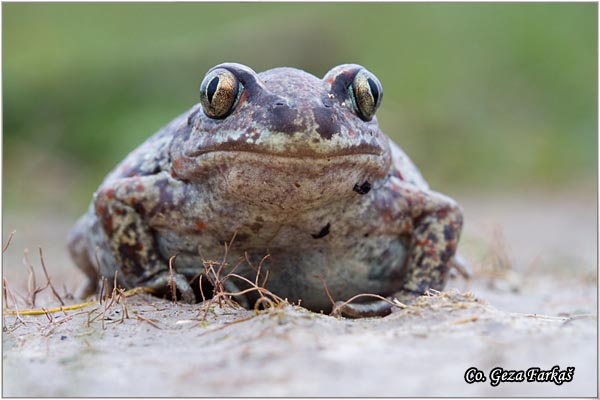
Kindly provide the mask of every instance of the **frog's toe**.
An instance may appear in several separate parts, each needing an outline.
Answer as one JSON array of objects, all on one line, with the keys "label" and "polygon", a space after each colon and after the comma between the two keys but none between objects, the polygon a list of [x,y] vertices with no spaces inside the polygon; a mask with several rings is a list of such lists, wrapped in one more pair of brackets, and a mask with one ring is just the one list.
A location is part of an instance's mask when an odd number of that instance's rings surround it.
[{"label": "frog's toe", "polygon": [[184,275],[176,273],[172,275],[167,271],[156,276],[148,282],[145,283],[144,286],[160,293],[165,293],[170,297],[172,297],[172,291],[174,286],[176,293],[181,301],[185,303],[192,304],[196,303],[196,298],[193,290],[187,279]]},{"label": "frog's toe", "polygon": [[379,300],[369,302],[367,303],[350,303],[346,304],[343,302],[337,301],[333,314],[337,314],[349,318],[383,317],[390,314],[393,306],[389,301]]},{"label": "frog's toe", "polygon": [[453,268],[465,279],[470,279],[472,275],[472,272],[468,262],[464,258],[458,254],[455,255],[448,263],[449,268]]},{"label": "frog's toe", "polygon": [[181,301],[190,304],[196,304],[196,298],[194,292],[185,276],[180,274],[173,275],[173,281],[176,287],[177,292],[179,292],[181,296]]}]

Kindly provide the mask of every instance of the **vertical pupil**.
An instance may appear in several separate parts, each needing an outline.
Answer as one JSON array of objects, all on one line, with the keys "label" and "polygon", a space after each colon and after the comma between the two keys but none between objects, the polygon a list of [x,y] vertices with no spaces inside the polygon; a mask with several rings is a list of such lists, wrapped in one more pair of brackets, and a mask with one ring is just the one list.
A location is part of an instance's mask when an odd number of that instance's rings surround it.
[{"label": "vertical pupil", "polygon": [[379,95],[379,91],[377,86],[374,81],[370,78],[368,78],[367,81],[371,91],[372,96],[373,96],[375,106],[377,104]]},{"label": "vertical pupil", "polygon": [[219,77],[214,77],[209,84],[207,90],[207,96],[210,104],[211,102],[212,104],[212,100],[218,86],[219,81]]}]

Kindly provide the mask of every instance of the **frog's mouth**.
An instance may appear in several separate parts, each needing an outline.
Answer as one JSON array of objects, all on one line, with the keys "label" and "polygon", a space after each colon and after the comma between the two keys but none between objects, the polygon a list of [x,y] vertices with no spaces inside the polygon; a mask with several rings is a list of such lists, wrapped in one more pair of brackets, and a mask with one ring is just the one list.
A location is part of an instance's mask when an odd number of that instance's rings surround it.
[{"label": "frog's mouth", "polygon": [[186,153],[186,157],[197,158],[212,153],[251,153],[268,156],[288,158],[330,159],[335,157],[356,156],[361,155],[382,156],[384,152],[380,147],[366,144],[340,149],[323,151],[309,147],[291,146],[283,150],[278,150],[270,148],[262,148],[251,144],[235,142],[227,142],[221,144],[191,151]]}]

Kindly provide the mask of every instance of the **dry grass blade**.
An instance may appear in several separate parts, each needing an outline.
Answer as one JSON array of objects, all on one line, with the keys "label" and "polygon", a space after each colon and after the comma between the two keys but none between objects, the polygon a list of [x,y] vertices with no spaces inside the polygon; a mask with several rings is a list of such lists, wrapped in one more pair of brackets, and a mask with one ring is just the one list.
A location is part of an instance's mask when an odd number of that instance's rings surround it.
[{"label": "dry grass blade", "polygon": [[29,252],[26,247],[24,250],[23,262],[25,266],[29,271],[28,286],[28,302],[31,308],[35,308],[37,294],[43,291],[48,288],[50,284],[49,280],[47,280],[45,285],[42,287],[37,286],[37,280],[35,275],[35,271],[33,265],[30,261],[29,256]]},{"label": "dry grass blade", "polygon": [[34,269],[29,259],[28,250],[26,247],[24,250],[23,263],[25,267],[28,271],[28,285],[29,305],[33,308],[35,308],[36,294],[46,288],[38,288],[36,282],[36,278]]},{"label": "dry grass blade", "polygon": [[[215,286],[214,295],[206,306],[202,320],[205,321],[213,304],[218,301],[221,307],[221,299],[226,301],[233,297],[243,296],[244,295],[253,292],[258,292],[260,297],[259,304],[255,306],[256,310],[263,302],[272,305],[282,303],[284,300],[263,287],[258,286],[257,282],[259,281],[261,263],[258,268],[256,269],[258,277],[253,282],[245,277],[236,274],[232,272],[228,273],[223,279],[220,279],[220,274],[223,268],[219,268],[215,273],[212,263],[205,263],[205,272],[207,275],[212,272],[214,279]],[[251,287],[235,292],[230,292],[226,291],[223,285],[224,281],[233,278],[237,278],[248,284]],[[263,261],[267,258],[264,256]],[[247,262],[251,265],[249,261]]]},{"label": "dry grass blade", "polygon": [[105,288],[105,282],[104,277],[100,272],[100,263],[98,255],[100,248],[101,247],[97,246],[96,245],[94,253],[94,257],[96,262],[96,269],[97,273],[101,278],[101,286],[100,290],[98,294],[98,300],[102,305],[102,297],[103,291]]},{"label": "dry grass blade", "polygon": [[[221,279],[221,275],[224,268],[227,264],[227,258],[229,250],[236,236],[237,232],[234,233],[229,243],[225,242],[224,245],[224,253],[223,258],[220,264],[212,261],[203,260],[203,267],[207,278],[213,286],[213,296],[210,300],[206,308],[203,319],[205,320],[212,305],[217,301],[222,308],[222,301],[224,297],[225,290],[224,283],[228,276]],[[219,265],[217,272],[213,267]],[[234,269],[238,267],[239,263],[237,264]]]},{"label": "dry grass blade", "polygon": [[89,313],[86,311],[82,311],[69,315],[67,315],[60,319],[56,319],[52,322],[52,326],[44,333],[42,334],[47,337],[51,335],[58,326],[73,319],[74,317]]},{"label": "dry grass blade", "polygon": [[[52,313],[76,310],[84,308],[93,305],[99,304],[101,303],[98,300],[87,302],[84,303],[47,309],[43,308],[39,309],[22,310],[20,311],[16,310],[12,310],[5,308],[3,312],[7,315],[17,315],[17,313],[21,315],[41,315],[47,313]],[[147,288],[143,287],[138,287],[125,291],[119,289],[120,298],[126,298],[141,293],[153,293],[152,289]],[[112,303],[112,297],[110,302],[109,307]],[[6,295],[6,291],[4,291],[5,297]],[[5,302],[6,305],[6,299]]]},{"label": "dry grass blade", "polygon": [[137,315],[136,318],[137,320],[146,322],[158,329],[162,329],[157,323],[157,322],[151,319],[144,317],[140,315]]},{"label": "dry grass blade", "polygon": [[137,288],[130,289],[123,292],[123,296],[126,297],[130,297],[137,294],[142,293],[149,293],[151,294],[155,292],[153,289],[145,287],[135,287]]},{"label": "dry grass blade", "polygon": [[275,304],[268,298],[262,295],[262,292],[261,294],[262,298],[261,296],[256,302],[254,308],[255,313],[257,313],[259,312],[259,308],[261,305],[266,303],[269,309],[270,308],[274,308],[275,306]]},{"label": "dry grass blade", "polygon": [[97,300],[85,303],[68,306],[64,306],[53,308],[48,309],[44,308],[39,309],[23,310],[22,311],[5,309],[4,312],[8,315],[16,315],[18,311],[19,315],[40,315],[50,313],[69,311],[81,309],[93,305],[98,304]]},{"label": "dry grass blade", "polygon": [[474,315],[469,317],[457,320],[451,323],[453,325],[465,324],[466,323],[473,322],[477,321],[480,317],[482,315]]},{"label": "dry grass blade", "polygon": [[105,299],[104,297],[107,296],[106,292],[107,280],[103,275],[101,278],[101,285],[100,290],[98,294],[98,301],[101,306],[102,304]]},{"label": "dry grass blade", "polygon": [[[102,329],[104,330],[106,329],[105,324],[106,317],[106,313],[115,301],[115,298],[117,291],[116,285],[111,292],[111,297],[105,302],[102,314]],[[116,279],[116,274],[115,276],[115,281]]]},{"label": "dry grass blade", "polygon": [[15,230],[10,233],[10,234],[6,244],[3,246],[2,253],[6,252],[10,244],[14,234],[16,233],[16,230]]},{"label": "dry grass blade", "polygon": [[383,301],[393,306],[400,308],[406,308],[407,306],[399,301],[395,302],[389,299],[379,295],[373,294],[364,293],[362,294],[358,294],[354,296],[342,303],[337,306],[337,308],[341,308],[347,305],[360,298],[365,297],[375,298]]},{"label": "dry grass blade", "polygon": [[244,318],[225,324],[223,326],[205,331],[199,334],[198,336],[202,336],[220,330],[224,329],[232,325],[245,322],[250,320],[256,317],[256,315],[253,315],[248,317]]},{"label": "dry grass blade", "polygon": [[125,291],[122,289],[118,289],[119,299],[119,301],[122,300],[121,304],[122,308],[121,318],[120,323],[123,323],[125,318],[129,319],[128,311],[127,306],[127,299],[126,301],[127,296],[125,296]]},{"label": "dry grass blade", "polygon": [[248,279],[240,275],[232,273],[228,276],[237,278],[251,285],[252,287],[232,295],[240,295],[254,291],[258,291],[262,293],[267,295],[272,298],[278,303],[282,302],[285,300],[263,287],[254,285],[254,283]]},{"label": "dry grass blade", "polygon": [[280,298],[273,294],[271,292],[264,288],[258,287],[252,287],[236,292],[222,292],[218,294],[219,296],[224,297],[229,297],[242,296],[242,295],[256,291],[261,292],[270,296],[276,297],[276,298],[281,300],[282,301]]},{"label": "dry grass blade", "polygon": [[174,276],[173,267],[172,265],[174,260],[176,259],[177,255],[175,255],[169,258],[169,285],[171,289],[171,293],[172,299],[173,302],[177,302],[176,291],[176,286],[174,280]]},{"label": "dry grass blade", "polygon": [[323,285],[327,296],[332,304],[332,310],[336,310],[336,303],[332,297],[329,291],[326,283],[324,279],[321,275],[313,275],[313,276],[321,281]]},{"label": "dry grass blade", "polygon": [[[95,322],[98,318],[102,316],[103,314],[102,312],[98,312],[94,317],[90,319],[88,318],[87,326],[89,327],[89,325],[93,322]],[[93,310],[97,310],[97,307],[96,309]],[[90,313],[91,315],[91,312]]]},{"label": "dry grass blade", "polygon": [[42,310],[45,315],[51,324],[53,322],[53,318],[51,314],[47,311],[48,310],[42,307]]},{"label": "dry grass blade", "polygon": [[8,309],[8,305],[7,288],[7,281],[5,277],[3,280],[3,286],[2,290],[3,294],[3,300],[4,310],[6,310]]},{"label": "dry grass blade", "polygon": [[92,313],[96,311],[97,309],[96,307],[95,309],[88,311],[86,311],[87,317],[86,323],[85,326],[87,328],[89,328],[92,321],[91,320]]},{"label": "dry grass blade", "polygon": [[116,291],[118,286],[117,284],[117,280],[118,270],[119,269],[115,270],[113,281],[113,291],[112,295],[114,296],[116,294],[115,290]]},{"label": "dry grass blade", "polygon": [[[213,268],[217,263],[211,261],[207,261],[203,260],[203,269],[204,267],[206,277],[213,286],[213,297],[210,299],[209,304],[213,304],[216,300],[215,299],[217,293],[224,291],[223,283],[219,277],[218,273]],[[220,304],[220,299],[218,299],[218,300]]]},{"label": "dry grass blade", "polygon": [[199,279],[198,285],[199,283],[199,288],[202,300],[202,302],[203,304],[206,300],[202,286],[202,279],[203,275],[201,274],[200,274],[198,279]]},{"label": "dry grass blade", "polygon": [[[267,269],[266,277],[263,281],[261,285],[259,285],[259,280],[262,269],[262,266],[265,260],[270,257],[270,254],[265,255],[261,260],[257,268],[254,268],[254,267],[250,260],[247,252],[245,252],[245,258],[248,264],[252,269],[256,271],[256,273],[254,285],[256,287],[264,287],[266,283],[268,277],[268,273],[269,271]],[[263,298],[264,298],[262,291],[259,291],[259,295]],[[256,305],[255,308],[256,310]]]},{"label": "dry grass blade", "polygon": [[337,316],[341,315],[341,311],[344,307],[348,305],[357,299],[366,297],[375,298],[389,304],[394,307],[402,308],[406,308],[407,306],[396,299],[393,301],[385,297],[375,294],[366,293],[358,294],[343,302],[336,303],[328,289],[327,285],[323,277],[319,275],[312,275],[321,281],[326,292],[327,296],[332,304],[332,310],[330,315]]},{"label": "dry grass blade", "polygon": [[55,297],[60,303],[63,307],[65,304],[61,297],[60,297],[52,284],[46,268],[43,256],[42,248],[38,247],[41,263],[47,282],[47,283],[51,289],[52,292]]},{"label": "dry grass blade", "polygon": [[17,320],[18,320],[25,325],[26,325],[25,321],[22,318],[19,311],[17,303],[12,292],[9,288],[7,282],[8,281],[4,277],[3,281],[3,284],[4,290],[11,298],[13,302],[15,308],[14,312],[15,311],[14,315],[15,315]]}]

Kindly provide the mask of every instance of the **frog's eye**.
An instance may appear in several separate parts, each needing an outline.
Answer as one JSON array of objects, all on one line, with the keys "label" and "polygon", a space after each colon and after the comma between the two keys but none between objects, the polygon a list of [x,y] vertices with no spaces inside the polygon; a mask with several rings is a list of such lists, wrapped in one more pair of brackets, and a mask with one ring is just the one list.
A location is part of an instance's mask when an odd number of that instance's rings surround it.
[{"label": "frog's eye", "polygon": [[361,69],[355,76],[351,87],[353,98],[358,115],[365,121],[370,121],[375,114],[381,102],[383,93],[381,84],[375,76],[365,69]]},{"label": "frog's eye", "polygon": [[204,111],[207,116],[214,119],[221,119],[226,117],[232,112],[241,92],[242,86],[236,76],[229,70],[222,68],[217,68],[206,75],[200,86],[200,100]]}]

